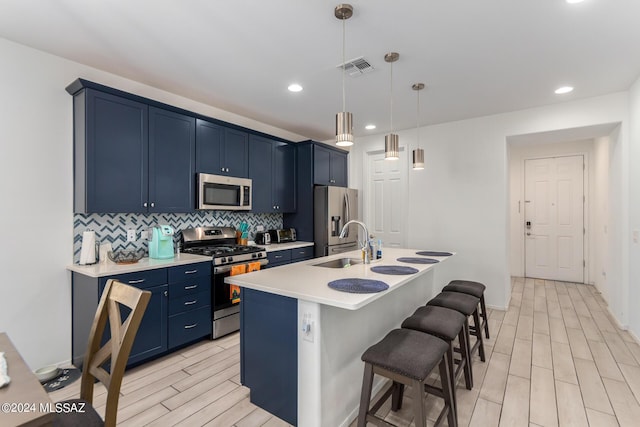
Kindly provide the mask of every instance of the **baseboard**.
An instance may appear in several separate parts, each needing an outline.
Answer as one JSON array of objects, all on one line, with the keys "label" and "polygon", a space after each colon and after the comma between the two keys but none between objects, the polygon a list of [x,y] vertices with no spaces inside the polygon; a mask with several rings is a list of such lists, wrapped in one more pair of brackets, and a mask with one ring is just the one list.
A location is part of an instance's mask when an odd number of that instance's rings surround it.
[{"label": "baseboard", "polygon": [[625,331],[628,331],[628,325],[624,325],[620,323],[618,319],[611,310],[609,306],[607,304],[607,311],[609,315],[609,316],[615,323],[618,328]]},{"label": "baseboard", "polygon": [[629,330],[627,330],[627,331],[632,338],[633,338],[636,343],[636,344],[640,345],[640,338],[637,337],[633,331]]},{"label": "baseboard", "polygon": [[495,310],[506,311],[508,310],[508,304],[507,307],[504,307],[492,305],[487,304],[486,307],[489,309]]}]

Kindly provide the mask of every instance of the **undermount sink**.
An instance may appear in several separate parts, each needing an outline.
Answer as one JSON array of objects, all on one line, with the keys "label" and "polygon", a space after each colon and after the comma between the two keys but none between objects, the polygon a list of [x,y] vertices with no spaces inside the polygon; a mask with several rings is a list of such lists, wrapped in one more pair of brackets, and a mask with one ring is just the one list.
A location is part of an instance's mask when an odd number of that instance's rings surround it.
[{"label": "undermount sink", "polygon": [[359,259],[355,258],[340,258],[329,261],[323,262],[324,263],[313,264],[313,266],[323,267],[330,268],[345,268],[350,266],[354,264],[360,264],[363,262]]}]

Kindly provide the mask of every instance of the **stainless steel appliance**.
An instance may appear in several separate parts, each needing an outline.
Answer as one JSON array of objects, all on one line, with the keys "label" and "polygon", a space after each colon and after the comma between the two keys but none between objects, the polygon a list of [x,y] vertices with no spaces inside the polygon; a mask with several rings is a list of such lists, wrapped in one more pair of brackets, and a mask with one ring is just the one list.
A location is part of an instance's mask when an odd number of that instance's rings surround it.
[{"label": "stainless steel appliance", "polygon": [[252,179],[198,173],[198,196],[197,207],[201,210],[251,210],[252,192]]},{"label": "stainless steel appliance", "polygon": [[279,229],[269,230],[270,238],[272,243],[278,243],[293,242],[297,240],[296,232],[294,228],[289,228],[285,229]]},{"label": "stainless steel appliance", "polygon": [[357,236],[355,229],[346,231],[344,239],[339,238],[342,227],[350,220],[358,219],[358,190],[332,186],[315,186],[314,191],[314,229],[315,251],[315,257],[331,255],[358,249]]},{"label": "stainless steel appliance", "polygon": [[256,232],[254,240],[255,240],[256,244],[262,244],[267,245],[271,243],[271,240],[269,232],[266,232],[262,231],[260,232]]},{"label": "stainless steel appliance", "polygon": [[213,327],[212,340],[238,330],[240,325],[239,302],[232,302],[230,285],[225,283],[224,279],[230,276],[232,267],[238,265],[259,262],[261,267],[267,265],[267,253],[263,247],[255,246],[244,246],[236,244],[236,232],[234,227],[199,227],[182,230],[181,235],[182,251],[185,253],[212,256],[211,304],[213,312],[212,317]]}]

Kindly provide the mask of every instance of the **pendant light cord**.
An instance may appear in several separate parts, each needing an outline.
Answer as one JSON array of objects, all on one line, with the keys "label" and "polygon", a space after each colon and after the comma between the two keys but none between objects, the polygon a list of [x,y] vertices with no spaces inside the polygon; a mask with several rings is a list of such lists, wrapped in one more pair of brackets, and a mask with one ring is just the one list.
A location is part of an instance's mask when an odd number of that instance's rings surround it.
[{"label": "pendant light cord", "polygon": [[346,31],[346,24],[345,22],[346,20],[343,15],[342,21],[343,25],[343,38],[342,42],[343,46],[343,51],[342,78],[342,92],[343,108],[343,112],[346,111],[346,105],[345,84],[345,71],[346,67],[345,60],[346,62],[345,55],[346,45],[345,41],[346,37],[345,35]]},{"label": "pendant light cord", "polygon": [[417,90],[417,116],[416,120],[417,138],[417,145],[419,149],[420,147],[420,134],[419,127],[420,107],[420,90]]},{"label": "pendant light cord", "polygon": [[391,67],[391,71],[390,80],[391,80],[390,85],[390,95],[391,93],[390,100],[390,106],[391,112],[390,116],[391,126],[391,132],[389,133],[393,133],[393,82],[393,62],[390,63]]}]

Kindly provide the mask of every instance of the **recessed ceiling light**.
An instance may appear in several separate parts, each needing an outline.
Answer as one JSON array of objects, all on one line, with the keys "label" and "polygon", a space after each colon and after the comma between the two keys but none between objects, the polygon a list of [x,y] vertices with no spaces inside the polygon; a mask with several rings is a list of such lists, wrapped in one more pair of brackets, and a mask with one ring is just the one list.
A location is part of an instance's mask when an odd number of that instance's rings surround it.
[{"label": "recessed ceiling light", "polygon": [[370,130],[376,129],[376,125],[372,124],[369,124],[365,126],[365,129]]},{"label": "recessed ceiling light", "polygon": [[585,0],[566,0],[567,3],[572,4],[583,2]]},{"label": "recessed ceiling light", "polygon": [[295,83],[288,86],[288,90],[292,92],[299,92],[303,90],[303,87],[300,85],[296,83]]},{"label": "recessed ceiling light", "polygon": [[555,90],[555,93],[558,94],[565,94],[573,91],[574,89],[573,87],[569,86],[562,86]]}]

